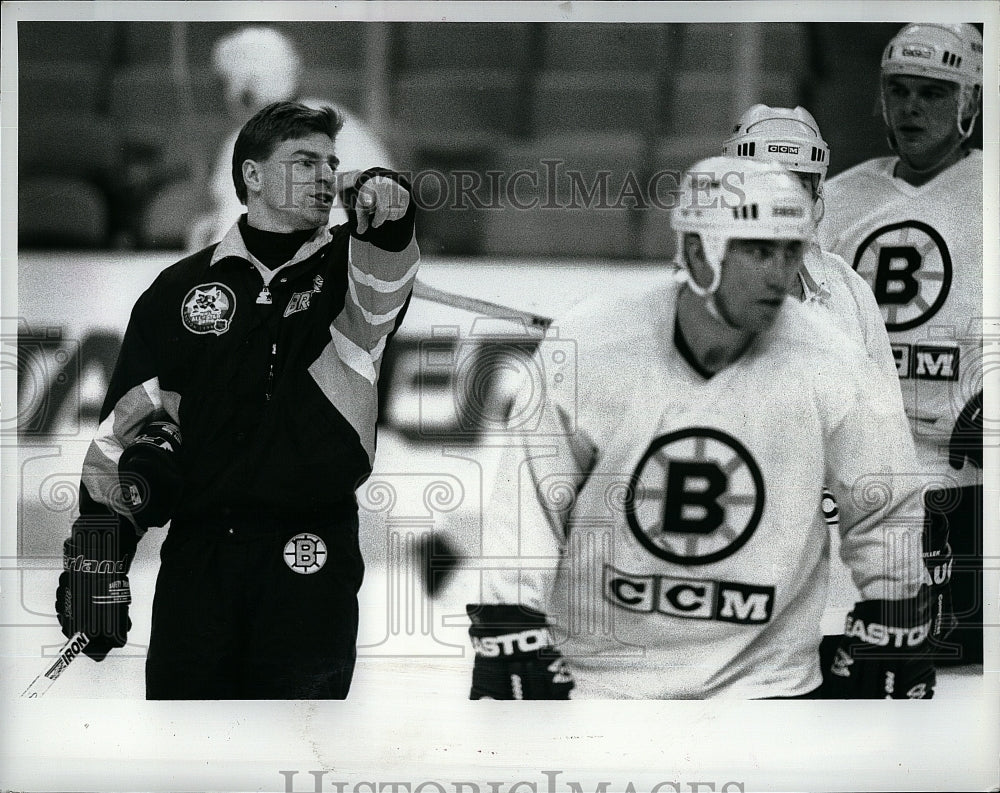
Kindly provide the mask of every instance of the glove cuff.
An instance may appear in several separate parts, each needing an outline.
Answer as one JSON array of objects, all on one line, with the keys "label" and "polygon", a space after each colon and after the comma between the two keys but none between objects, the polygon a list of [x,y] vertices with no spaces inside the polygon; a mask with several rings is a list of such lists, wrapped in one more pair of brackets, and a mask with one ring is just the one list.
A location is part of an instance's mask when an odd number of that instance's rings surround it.
[{"label": "glove cuff", "polygon": [[872,600],[857,602],[845,619],[845,635],[859,640],[865,644],[891,650],[910,650],[921,647],[926,640],[931,628],[931,618],[927,594],[923,589],[917,597],[901,600]]},{"label": "glove cuff", "polygon": [[71,535],[63,542],[63,570],[70,572],[127,575],[136,551],[138,540],[136,533],[127,526],[119,526],[116,518],[113,527],[108,525],[109,521],[105,519],[95,522],[82,517],[75,522]]},{"label": "glove cuff", "polygon": [[[376,168],[365,169],[355,180],[354,185],[346,189],[343,201],[352,235],[358,239],[372,244],[386,251],[395,252],[403,251],[410,243],[414,231],[416,203],[410,183],[399,173],[383,168]],[[378,228],[374,228],[370,225],[362,235],[357,232],[357,200],[361,188],[369,179],[382,176],[390,179],[406,189],[410,196],[408,205],[404,215],[396,221],[387,220]]]}]

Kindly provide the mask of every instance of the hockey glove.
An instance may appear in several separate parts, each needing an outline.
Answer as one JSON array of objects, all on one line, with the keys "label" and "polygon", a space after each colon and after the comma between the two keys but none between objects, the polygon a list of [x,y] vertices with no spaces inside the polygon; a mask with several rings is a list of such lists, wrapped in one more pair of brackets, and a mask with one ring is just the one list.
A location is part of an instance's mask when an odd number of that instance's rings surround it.
[{"label": "hockey glove", "polygon": [[925,493],[925,504],[926,516],[924,524],[923,549],[922,555],[927,575],[927,593],[929,597],[929,616],[930,628],[929,641],[932,647],[939,645],[952,633],[957,623],[953,605],[951,583],[953,563],[953,555],[949,540],[949,526],[946,518],[942,519],[934,509],[940,502],[950,498],[950,490],[932,490]]},{"label": "hockey glove", "polygon": [[131,445],[124,450],[119,460],[118,471],[124,505],[134,521],[142,529],[163,526],[169,521],[180,497],[182,478],[179,462],[181,439],[179,427],[170,421],[157,420],[147,424]]},{"label": "hockey glove", "polygon": [[845,634],[835,654],[826,685],[826,698],[839,699],[928,699],[933,696],[936,679],[936,672],[929,652],[927,639],[929,627],[926,591],[917,597],[901,601],[874,600],[858,602],[846,617]]},{"label": "hockey glove", "polygon": [[470,699],[510,700],[515,699],[568,699],[574,685],[572,676],[559,652],[552,647],[552,637],[544,614],[522,606],[468,604],[467,612],[472,622],[470,633],[475,654]]},{"label": "hockey glove", "polygon": [[981,470],[983,466],[983,393],[981,389],[963,408],[956,420],[950,439],[949,448],[949,462],[952,468],[960,471],[967,460]]},{"label": "hockey glove", "polygon": [[361,173],[357,178],[354,185],[345,191],[344,204],[353,235],[384,250],[395,252],[404,250],[410,243],[414,231],[416,202],[412,199],[409,182],[401,175],[383,168],[371,168]]},{"label": "hockey glove", "polygon": [[131,601],[127,574],[137,545],[137,534],[129,527],[120,528],[117,516],[102,517],[81,517],[75,523],[70,537],[63,543],[63,571],[59,576],[55,607],[62,631],[69,638],[79,630],[92,639],[83,651],[97,662],[103,660],[111,649],[125,646],[131,625],[127,610]]}]

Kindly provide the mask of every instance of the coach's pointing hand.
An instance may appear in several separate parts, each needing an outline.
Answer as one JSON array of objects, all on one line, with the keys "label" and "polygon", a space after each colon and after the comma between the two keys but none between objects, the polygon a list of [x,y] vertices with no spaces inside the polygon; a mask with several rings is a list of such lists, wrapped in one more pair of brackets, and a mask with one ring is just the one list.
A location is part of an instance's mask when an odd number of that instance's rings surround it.
[{"label": "coach's pointing hand", "polygon": [[410,192],[401,184],[385,176],[376,176],[364,182],[359,191],[357,202],[357,234],[363,234],[370,228],[377,229],[386,221],[397,221],[405,215],[410,202]]}]

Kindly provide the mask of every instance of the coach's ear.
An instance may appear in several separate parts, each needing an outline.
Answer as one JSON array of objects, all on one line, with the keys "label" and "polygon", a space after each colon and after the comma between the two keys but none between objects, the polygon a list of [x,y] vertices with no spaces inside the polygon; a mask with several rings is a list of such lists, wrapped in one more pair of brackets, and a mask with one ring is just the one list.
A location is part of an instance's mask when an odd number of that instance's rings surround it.
[{"label": "coach's ear", "polygon": [[243,177],[248,193],[259,193],[262,186],[262,174],[260,164],[250,158],[243,162],[241,167]]}]

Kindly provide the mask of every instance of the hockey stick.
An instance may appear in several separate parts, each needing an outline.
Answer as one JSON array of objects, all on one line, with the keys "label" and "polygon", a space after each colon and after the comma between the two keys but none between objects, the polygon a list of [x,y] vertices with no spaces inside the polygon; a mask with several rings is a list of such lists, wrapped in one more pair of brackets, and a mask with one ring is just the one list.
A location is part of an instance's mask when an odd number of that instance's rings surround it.
[{"label": "hockey stick", "polygon": [[42,696],[69,665],[83,650],[89,644],[90,640],[83,632],[77,632],[63,645],[59,652],[57,660],[43,673],[37,676],[20,696],[27,698],[36,698]]},{"label": "hockey stick", "polygon": [[499,319],[522,323],[525,328],[543,335],[554,319],[503,305],[442,290],[428,285],[418,279],[414,282],[413,293],[414,297]]}]

